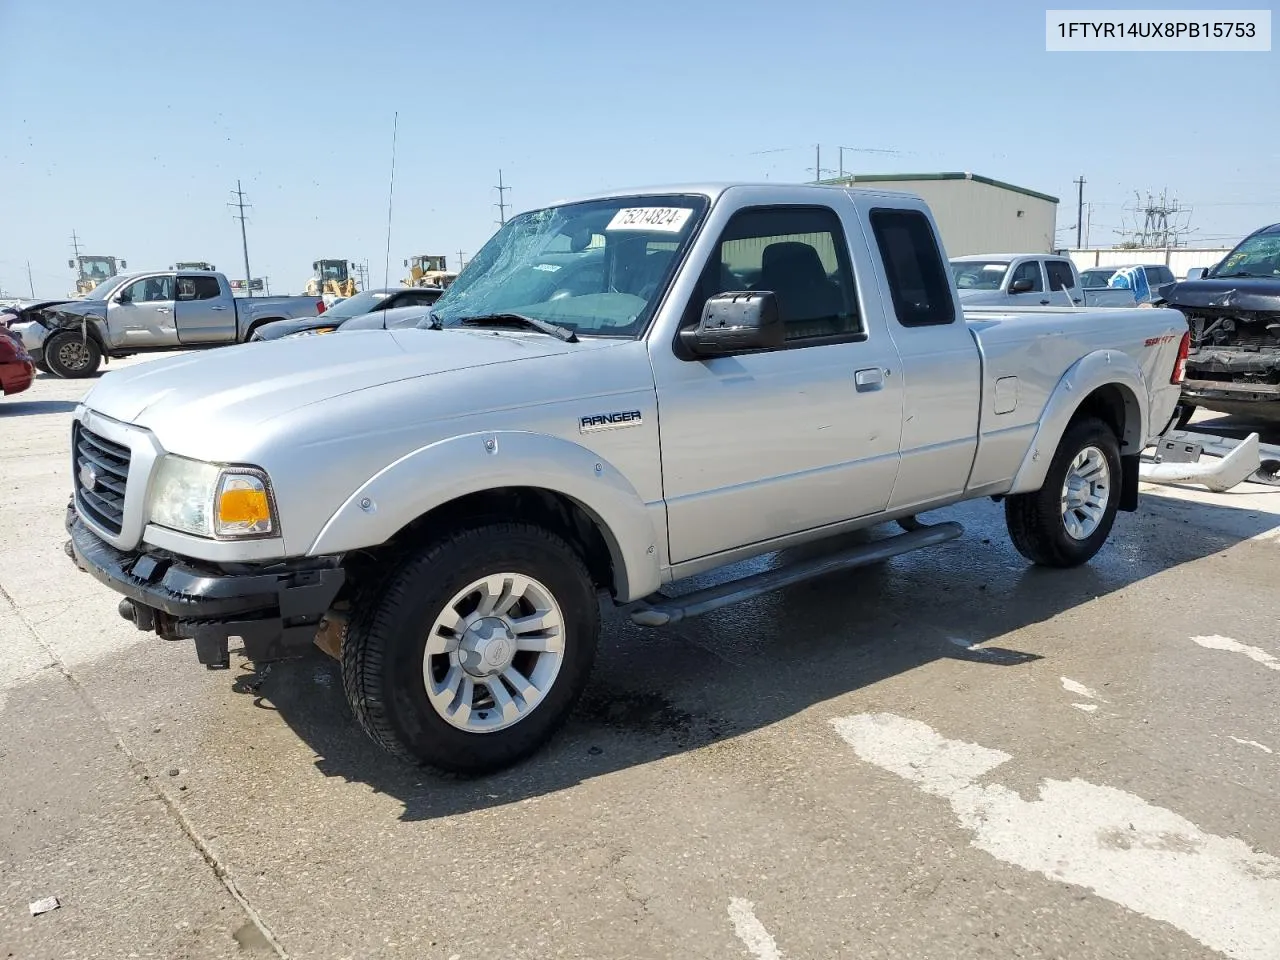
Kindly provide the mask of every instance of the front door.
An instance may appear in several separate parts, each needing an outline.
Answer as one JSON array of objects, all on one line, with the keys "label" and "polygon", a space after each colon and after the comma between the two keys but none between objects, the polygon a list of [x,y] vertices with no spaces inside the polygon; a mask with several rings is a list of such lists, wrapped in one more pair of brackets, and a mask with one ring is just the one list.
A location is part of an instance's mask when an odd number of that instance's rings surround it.
[{"label": "front door", "polygon": [[138,279],[125,287],[110,306],[108,313],[108,329],[113,348],[172,346],[178,344],[174,308],[174,274],[161,274]]},{"label": "front door", "polygon": [[[1045,293],[1045,286],[1040,261],[1032,259],[1023,261],[1015,267],[1009,281],[1009,303],[1015,309],[1027,306],[1046,305],[1049,301]],[[1028,289],[1015,291],[1013,286],[1021,281],[1031,283]]]},{"label": "front door", "polygon": [[179,340],[184,344],[235,342],[237,333],[234,303],[230,296],[223,296],[217,277],[206,275],[178,275],[177,280],[176,322]]},{"label": "front door", "polygon": [[697,323],[706,298],[729,290],[773,291],[788,332],[783,348],[708,359],[680,358],[673,344],[653,342],[651,351],[675,351],[677,356],[654,357],[671,562],[678,563],[881,511],[888,502],[898,467],[902,401],[896,349],[883,332],[871,333],[860,303],[846,233],[835,210],[824,206],[773,206],[743,208],[729,218],[682,319],[682,326]]}]

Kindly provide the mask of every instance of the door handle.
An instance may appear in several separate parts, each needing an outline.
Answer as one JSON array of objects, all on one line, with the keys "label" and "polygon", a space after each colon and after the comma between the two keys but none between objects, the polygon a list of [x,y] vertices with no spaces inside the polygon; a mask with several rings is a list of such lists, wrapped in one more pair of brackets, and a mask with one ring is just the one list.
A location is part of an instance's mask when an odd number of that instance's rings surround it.
[{"label": "door handle", "polygon": [[880,389],[883,384],[883,371],[879,368],[866,368],[855,372],[855,389],[859,392],[868,392]]},{"label": "door handle", "polygon": [[1039,301],[1040,305],[1049,305],[1050,301],[1047,299],[1043,299]]},{"label": "door handle", "polygon": [[224,311],[228,309],[225,305],[216,305],[210,308],[215,311]]},{"label": "door handle", "polygon": [[157,307],[155,312],[160,313],[167,314],[172,312],[171,308],[163,307]]}]

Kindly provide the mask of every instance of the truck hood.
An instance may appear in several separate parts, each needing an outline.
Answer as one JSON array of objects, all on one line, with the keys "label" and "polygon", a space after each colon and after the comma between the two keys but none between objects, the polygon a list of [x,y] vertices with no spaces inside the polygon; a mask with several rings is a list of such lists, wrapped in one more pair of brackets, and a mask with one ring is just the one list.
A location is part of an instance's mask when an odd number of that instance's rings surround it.
[{"label": "truck hood", "polygon": [[1171,306],[1178,308],[1236,309],[1246,311],[1280,312],[1280,278],[1224,277],[1179,282],[1161,289],[1161,293]]},{"label": "truck hood", "polygon": [[308,405],[376,387],[441,373],[530,360],[603,347],[618,341],[592,339],[568,344],[545,335],[475,330],[427,330],[375,331],[253,343],[144,363],[105,375],[84,399],[87,407],[111,418],[168,434],[234,423],[239,428],[262,423]]},{"label": "truck hood", "polygon": [[73,300],[60,304],[55,312],[62,315],[77,317],[92,317],[101,318],[106,316],[107,304],[106,300]]}]

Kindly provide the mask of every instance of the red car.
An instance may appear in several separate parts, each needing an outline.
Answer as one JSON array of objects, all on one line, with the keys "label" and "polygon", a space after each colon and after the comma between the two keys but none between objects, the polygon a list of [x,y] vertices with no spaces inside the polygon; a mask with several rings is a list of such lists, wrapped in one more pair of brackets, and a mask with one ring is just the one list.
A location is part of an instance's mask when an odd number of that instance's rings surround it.
[{"label": "red car", "polygon": [[29,388],[33,382],[35,370],[32,360],[18,336],[0,322],[0,391],[5,395],[20,393]]}]

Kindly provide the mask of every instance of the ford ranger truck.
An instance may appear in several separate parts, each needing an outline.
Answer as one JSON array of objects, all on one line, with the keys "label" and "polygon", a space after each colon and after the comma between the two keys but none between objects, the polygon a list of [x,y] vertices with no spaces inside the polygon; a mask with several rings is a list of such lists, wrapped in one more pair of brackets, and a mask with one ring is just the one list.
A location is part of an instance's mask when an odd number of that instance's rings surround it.
[{"label": "ford ranger truck", "polygon": [[[314,642],[338,657],[354,717],[379,745],[409,761],[470,774],[494,770],[532,753],[564,721],[587,681],[601,628],[601,601],[623,607],[635,622],[658,628],[793,583],[947,541],[963,533],[956,521],[924,523],[916,516],[971,498],[1001,499],[1014,545],[1034,564],[1068,568],[1088,561],[1108,538],[1118,510],[1136,509],[1140,452],[1173,415],[1188,328],[1176,310],[1046,308],[962,312],[933,217],[922,199],[895,192],[765,184],[649,189],[556,204],[511,218],[470,262],[420,327],[262,343],[142,364],[102,377],[75,412],[68,551],[78,565],[122,595],[120,613],[142,630],[192,642],[200,662],[226,669],[232,639],[255,662],[296,654]],[[673,598],[663,587],[746,558],[892,521],[901,533]]]},{"label": "ford ranger truck", "polygon": [[315,316],[326,309],[320,297],[235,297],[225,275],[208,271],[181,270],[136,273],[115,276],[101,283],[81,299],[42,304],[25,312],[22,323],[12,325],[40,368],[62,378],[78,379],[92,377],[105,359],[121,358],[144,352],[190,350],[245,342],[260,327],[273,321]]}]

